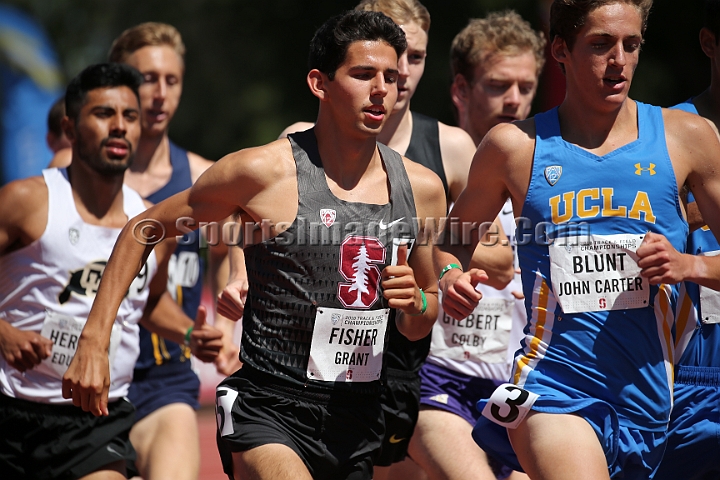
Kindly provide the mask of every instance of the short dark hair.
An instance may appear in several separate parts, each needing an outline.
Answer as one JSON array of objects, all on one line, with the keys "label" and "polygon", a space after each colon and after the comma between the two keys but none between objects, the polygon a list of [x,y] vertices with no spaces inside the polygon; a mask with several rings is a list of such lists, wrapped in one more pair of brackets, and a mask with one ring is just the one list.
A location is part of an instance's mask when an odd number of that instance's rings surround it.
[{"label": "short dark hair", "polygon": [[125,64],[113,63],[102,63],[89,66],[72,79],[66,88],[65,101],[66,116],[76,120],[81,109],[85,103],[87,92],[100,88],[107,88],[125,86],[131,89],[139,100],[139,87],[143,82],[143,76],[134,68]]},{"label": "short dark hair", "polygon": [[57,137],[61,137],[63,133],[61,125],[62,118],[65,116],[65,97],[63,96],[55,101],[49,110],[47,119],[48,131],[55,135]]},{"label": "short dark hair", "polygon": [[704,16],[703,27],[709,29],[715,37],[716,44],[720,43],[720,0],[705,0],[704,5]]},{"label": "short dark hair", "polygon": [[588,14],[596,9],[606,5],[621,3],[629,4],[637,8],[641,15],[642,21],[641,33],[644,35],[647,25],[648,17],[652,6],[653,0],[554,0],[551,6],[550,17],[549,39],[552,43],[557,35],[564,40],[569,49],[572,49],[578,32],[584,25]]},{"label": "short dark hair", "polygon": [[357,41],[383,41],[394,48],[399,58],[407,48],[405,35],[402,29],[383,13],[370,11],[348,11],[330,18],[318,29],[311,41],[308,62],[309,69],[316,69],[326,74],[332,80],[337,69],[345,60],[350,44]]}]

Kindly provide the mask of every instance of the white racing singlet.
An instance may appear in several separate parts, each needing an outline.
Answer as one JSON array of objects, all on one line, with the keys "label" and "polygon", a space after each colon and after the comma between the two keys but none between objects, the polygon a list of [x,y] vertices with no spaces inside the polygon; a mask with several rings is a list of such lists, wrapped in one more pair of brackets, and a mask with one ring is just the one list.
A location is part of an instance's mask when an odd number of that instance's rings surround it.
[{"label": "white racing singlet", "polygon": [[[77,211],[65,169],[49,169],[42,172],[48,191],[48,221],[44,232],[40,238],[25,247],[0,257],[0,268],[3,272],[0,282],[0,318],[20,330],[42,332],[54,341],[53,350],[49,358],[40,366],[22,373],[11,367],[0,354],[0,389],[3,395],[44,403],[67,404],[72,401],[62,398],[61,378],[75,352],[80,331],[94,300],[104,269],[120,230],[84,223]],[[111,352],[109,401],[126,396],[138,352],[138,324],[148,297],[150,280],[158,270],[156,258],[153,252],[121,303],[111,337]],[[129,219],[145,210],[143,199],[134,191],[123,185],[124,210]]]}]

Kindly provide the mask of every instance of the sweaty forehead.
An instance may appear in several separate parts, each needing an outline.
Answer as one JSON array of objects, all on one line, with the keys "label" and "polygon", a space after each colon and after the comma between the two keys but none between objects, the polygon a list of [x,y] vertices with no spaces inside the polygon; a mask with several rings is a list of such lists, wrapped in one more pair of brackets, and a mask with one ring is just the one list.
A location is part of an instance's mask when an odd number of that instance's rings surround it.
[{"label": "sweaty forehead", "polygon": [[512,53],[514,54],[498,52],[490,54],[475,67],[475,78],[500,78],[517,79],[521,81],[533,81],[537,79],[537,62],[533,53],[528,50]]},{"label": "sweaty forehead", "polygon": [[126,86],[113,86],[111,87],[104,87],[98,88],[88,91],[85,99],[84,108],[93,108],[97,106],[107,106],[124,109],[129,108],[133,108],[137,109],[139,104],[136,96],[132,89]]},{"label": "sweaty forehead", "polygon": [[589,12],[585,20],[585,25],[580,29],[580,34],[587,35],[628,36],[642,36],[642,15],[639,9],[633,5],[621,2],[617,2],[599,7]]},{"label": "sweaty forehead", "polygon": [[364,40],[351,43],[348,48],[345,60],[342,64],[348,68],[354,68],[359,66],[370,67],[380,70],[393,69],[397,69],[398,58],[395,49],[386,42],[379,40],[376,41]]},{"label": "sweaty forehead", "polygon": [[400,25],[406,36],[406,40],[408,44],[408,49],[421,50],[426,50],[428,42],[428,35],[426,31],[421,28],[422,27],[413,21]]},{"label": "sweaty forehead", "polygon": [[182,73],[184,66],[183,60],[177,52],[173,48],[168,45],[154,45],[142,47],[131,54],[125,59],[125,63],[134,67],[140,71],[156,70],[160,69],[167,70],[176,70],[178,74]]}]

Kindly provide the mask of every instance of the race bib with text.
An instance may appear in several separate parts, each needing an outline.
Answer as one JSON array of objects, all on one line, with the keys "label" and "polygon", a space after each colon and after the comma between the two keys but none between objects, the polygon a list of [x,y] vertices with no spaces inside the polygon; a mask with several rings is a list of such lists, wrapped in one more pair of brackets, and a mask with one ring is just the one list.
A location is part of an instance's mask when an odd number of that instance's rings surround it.
[{"label": "race bib with text", "polygon": [[[700,308],[702,322],[706,324],[720,323],[720,292],[703,286],[699,284]],[[700,255],[711,256],[717,256],[720,252],[720,251],[712,251],[710,252],[704,252]]]},{"label": "race bib with text", "polygon": [[483,297],[470,315],[462,320],[457,320],[442,312],[433,327],[431,349],[431,355],[462,361],[472,360],[477,362],[492,363],[506,363],[507,352],[512,324],[513,301],[501,298]]},{"label": "race bib with text", "polygon": [[307,371],[308,378],[313,380],[347,382],[369,382],[379,380],[382,369],[385,335],[390,309],[383,309],[368,311],[360,311],[321,307],[317,310]]},{"label": "race bib with text", "polygon": [[641,276],[637,261],[636,251],[642,242],[644,235],[632,234],[616,234],[614,235],[593,235],[559,238],[549,246],[552,284],[555,295],[564,312],[571,313],[641,308],[649,306],[649,281]]},{"label": "race bib with text", "polygon": [[[36,370],[54,378],[61,379],[66,371],[76,352],[78,341],[86,321],[70,316],[48,311],[41,330],[41,335],[53,341],[52,354],[37,365]],[[109,352],[109,365],[113,364],[114,357],[121,338],[121,328],[118,324],[114,324],[112,329]]]},{"label": "race bib with text", "polygon": [[516,428],[531,410],[539,395],[526,390],[513,384],[503,384],[497,387],[481,412],[483,416],[497,424],[510,429]]}]

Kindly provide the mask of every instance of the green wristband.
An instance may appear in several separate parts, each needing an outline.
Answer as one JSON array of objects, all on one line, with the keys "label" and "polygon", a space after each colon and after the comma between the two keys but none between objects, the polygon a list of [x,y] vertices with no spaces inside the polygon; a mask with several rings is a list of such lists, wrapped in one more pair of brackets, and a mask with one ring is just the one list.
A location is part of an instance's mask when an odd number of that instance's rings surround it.
[{"label": "green wristband", "polygon": [[422,302],[422,306],[420,312],[415,314],[409,314],[412,316],[417,316],[422,315],[426,312],[427,308],[427,299],[425,294],[423,290],[421,288],[420,291]]},{"label": "green wristband", "polygon": [[452,269],[456,268],[461,270],[462,271],[463,270],[461,266],[455,263],[450,263],[442,269],[439,276],[438,281],[440,281],[447,272]]},{"label": "green wristband", "polygon": [[190,342],[191,334],[194,328],[194,326],[190,326],[187,330],[184,337],[184,342],[185,346],[189,346],[190,344]]}]

